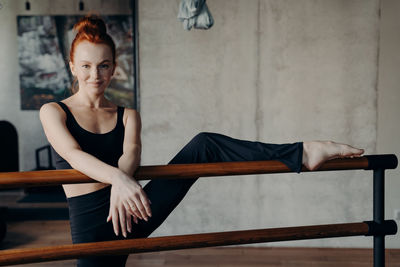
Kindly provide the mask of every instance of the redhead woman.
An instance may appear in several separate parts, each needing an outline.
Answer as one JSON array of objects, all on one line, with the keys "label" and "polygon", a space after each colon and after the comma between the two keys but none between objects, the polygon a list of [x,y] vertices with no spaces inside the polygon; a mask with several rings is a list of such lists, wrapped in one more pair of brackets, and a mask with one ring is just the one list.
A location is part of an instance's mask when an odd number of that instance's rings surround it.
[{"label": "redhead woman", "polygon": [[[70,68],[78,84],[78,90],[70,97],[62,101],[43,105],[40,111],[40,117],[46,136],[53,149],[57,169],[75,169],[94,179],[97,183],[63,185],[69,206],[71,232],[73,243],[91,242],[131,238],[147,237],[163,222],[184,197],[196,179],[152,180],[143,187],[135,180],[134,174],[140,163],[141,153],[141,122],[139,113],[135,110],[118,106],[106,99],[104,94],[113,76],[116,64],[115,45],[111,37],[107,34],[104,22],[97,16],[86,16],[77,23],[74,28],[77,33],[70,50]],[[339,157],[353,157],[362,155],[363,150],[354,148],[348,145],[327,141],[300,142],[291,144],[270,144],[240,140],[214,133],[201,133],[196,136],[171,160],[170,164],[264,160],[279,160],[296,172],[300,172],[303,165],[310,170],[315,169],[327,160]],[[86,258],[78,260],[78,266],[124,266],[128,255]]]}]

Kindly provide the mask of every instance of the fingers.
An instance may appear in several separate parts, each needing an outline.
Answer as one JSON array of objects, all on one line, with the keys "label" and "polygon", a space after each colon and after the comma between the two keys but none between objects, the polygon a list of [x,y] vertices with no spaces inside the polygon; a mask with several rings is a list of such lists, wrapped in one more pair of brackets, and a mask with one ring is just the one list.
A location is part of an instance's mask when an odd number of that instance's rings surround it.
[{"label": "fingers", "polygon": [[111,197],[110,201],[110,205],[109,212],[108,216],[106,220],[108,223],[111,219],[112,221],[114,232],[116,235],[117,237],[119,234],[119,229],[118,218],[118,214],[117,209],[115,203],[115,198]]},{"label": "fingers", "polygon": [[143,190],[143,194],[140,194],[136,195],[135,199],[135,203],[140,215],[138,217],[145,220],[146,221],[148,221],[148,217],[151,217],[152,214],[151,213],[150,204],[148,199]]},{"label": "fingers", "polygon": [[119,208],[121,209],[110,209],[110,212],[107,218],[107,222],[109,222],[112,218],[113,227],[114,231],[117,236],[119,235],[119,226],[121,226],[121,230],[122,234],[126,239],[127,235],[127,232],[132,233],[132,219],[134,223],[138,224],[138,220],[137,216],[132,215],[129,210],[128,210],[123,207]]},{"label": "fingers", "polygon": [[130,234],[132,231],[132,218],[128,211],[126,209],[125,213],[126,211],[126,220],[127,230]]},{"label": "fingers", "polygon": [[134,194],[132,199],[128,199],[125,204],[126,207],[130,212],[132,216],[136,216],[138,218],[143,219],[148,222],[148,217],[152,216],[150,205],[151,203],[146,194],[141,188],[139,191]]},{"label": "fingers", "polygon": [[126,191],[118,192],[118,188],[111,192],[110,211],[108,215],[107,220],[108,221],[112,220],[114,231],[117,236],[119,233],[119,227],[121,227],[121,232],[124,237],[128,236],[126,231],[131,232],[132,228],[132,216],[134,222],[138,224],[138,218],[147,221],[152,215],[150,205],[151,203],[146,194],[144,190],[139,186],[134,188],[133,192]]},{"label": "fingers", "polygon": [[140,212],[139,211],[139,210],[136,205],[134,201],[130,200],[129,200],[127,204],[126,202],[126,209],[129,211],[132,216],[139,217],[141,219],[143,219]]},{"label": "fingers", "polygon": [[147,222],[147,218],[152,216],[151,211],[150,205],[150,201],[147,196],[147,195],[143,189],[141,187],[139,195],[139,199],[140,206],[138,206],[139,210],[143,217]]},{"label": "fingers", "polygon": [[109,222],[110,221],[112,217],[111,212],[111,205],[110,208],[109,214],[106,220],[106,222]]},{"label": "fingers", "polygon": [[122,235],[126,238],[127,236],[127,224],[126,219],[127,221],[126,214],[126,210],[121,206],[118,211],[119,216],[119,220],[121,228]]},{"label": "fingers", "polygon": [[135,223],[138,224],[138,217],[134,216],[132,216]]},{"label": "fingers", "polygon": [[150,204],[151,204],[150,201],[144,191],[143,190],[143,194],[139,197],[141,197],[141,203],[143,204],[144,210],[144,211],[147,215],[147,216],[151,217],[152,215]]},{"label": "fingers", "polygon": [[117,237],[119,234],[119,218],[118,213],[116,208],[113,208],[112,213],[112,221],[114,232],[116,235]]}]

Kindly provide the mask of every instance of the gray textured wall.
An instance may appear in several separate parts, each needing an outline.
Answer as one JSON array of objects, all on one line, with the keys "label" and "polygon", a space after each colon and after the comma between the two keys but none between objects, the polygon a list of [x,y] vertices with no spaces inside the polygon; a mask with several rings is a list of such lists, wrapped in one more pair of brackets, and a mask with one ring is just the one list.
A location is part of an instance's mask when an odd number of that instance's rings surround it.
[{"label": "gray textured wall", "polygon": [[[277,143],[316,139],[332,139],[365,147],[368,153],[375,153],[376,129],[376,92],[378,37],[378,1],[228,1],[209,1],[209,6],[216,20],[215,26],[209,31],[184,32],[175,19],[178,1],[152,1],[140,1],[140,30],[141,112],[143,119],[144,163],[151,164],[168,161],[178,149],[199,131],[216,131],[236,137]],[[337,173],[258,176],[200,180],[181,206],[156,234],[212,231],[366,220],[371,214],[370,178],[366,178],[363,172]],[[289,245],[317,245],[366,246],[370,244],[367,239],[356,238],[300,242]]]},{"label": "gray textured wall", "polygon": [[[399,51],[400,43],[400,36],[399,32],[400,26],[400,20],[398,15],[400,14],[400,1],[394,0],[383,0],[381,4],[382,15],[380,29],[380,51],[378,97],[377,153],[393,153],[400,157],[400,144],[399,140],[400,134],[400,125],[399,121],[400,113],[400,88],[399,90],[400,78],[399,72],[400,66],[400,55]],[[387,171],[386,184],[386,210],[387,218],[396,218],[399,224],[400,216],[400,167],[395,170],[391,170]],[[400,247],[400,239],[398,235],[387,237],[389,247]]]},{"label": "gray textured wall", "polygon": [[[377,90],[379,38],[379,0],[336,0],[332,1],[260,0],[215,0],[207,2],[216,21],[211,30],[185,32],[176,18],[179,0],[140,0],[139,4],[141,113],[143,122],[143,164],[164,164],[193,136],[200,131],[220,132],[238,138],[278,143],[317,139],[330,139],[353,144],[365,148],[367,153],[376,153],[378,124],[380,133],[385,134],[387,117],[379,117]],[[370,220],[372,215],[371,174],[363,171],[253,176],[199,180],[180,206],[154,235],[215,231]],[[1,0],[5,7],[0,12],[0,80],[0,119],[7,119],[16,124],[20,134],[22,170],[34,168],[33,150],[46,142],[39,124],[37,112],[20,111],[16,35],[16,14],[23,14],[23,1]],[[371,246],[371,239],[361,237],[274,244],[296,246]],[[31,12],[76,13],[74,9],[60,1],[31,0],[32,6],[40,2],[45,9]],[[399,196],[392,187],[388,196],[390,205],[387,217],[391,217]],[[106,1],[84,1],[93,9],[100,8]],[[390,240],[390,247],[400,247],[400,241],[397,237]],[[387,91],[386,100],[398,95],[397,90]],[[397,152],[385,150],[392,143],[388,141],[378,152]],[[390,136],[384,140],[391,140],[395,136]],[[383,0],[384,3],[396,1]]]}]

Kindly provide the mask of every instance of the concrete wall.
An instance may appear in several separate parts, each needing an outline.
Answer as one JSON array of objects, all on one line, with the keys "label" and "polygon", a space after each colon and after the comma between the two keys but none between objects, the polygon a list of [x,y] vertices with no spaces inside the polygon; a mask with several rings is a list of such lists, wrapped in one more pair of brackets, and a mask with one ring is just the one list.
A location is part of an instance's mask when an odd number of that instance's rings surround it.
[{"label": "concrete wall", "polygon": [[[400,125],[399,121],[400,109],[400,92],[399,88],[400,80],[399,72],[400,66],[400,55],[399,51],[400,43],[400,33],[399,35],[400,21],[398,15],[400,12],[400,2],[395,0],[386,0],[381,3],[382,16],[380,29],[380,49],[378,97],[377,153],[395,153],[400,158],[400,144],[399,140],[400,134]],[[386,186],[386,218],[396,218],[398,223],[400,218],[400,195],[399,191],[400,187],[400,167],[395,170],[387,171]],[[387,237],[389,246],[400,247],[400,237]]]},{"label": "concrete wall", "polygon": [[[141,110],[143,125],[143,164],[164,164],[193,136],[200,131],[220,132],[237,138],[279,143],[318,139],[331,139],[365,148],[368,154],[378,153],[398,152],[398,148],[392,146],[395,135],[387,136],[390,124],[395,124],[395,117],[389,119],[381,109],[385,102],[386,114],[393,114],[394,102],[388,103],[398,94],[389,73],[386,78],[393,86],[384,85],[383,71],[378,68],[378,51],[382,51],[379,64],[386,65],[393,52],[388,51],[384,62],[384,28],[381,34],[381,49],[379,50],[379,0],[297,1],[293,0],[267,1],[214,0],[207,2],[216,21],[211,30],[186,32],[176,18],[179,0],[160,1],[154,0],[140,0],[139,5],[140,78]],[[362,171],[254,176],[199,180],[179,207],[153,235],[159,235],[328,223],[370,220],[372,216],[371,173]],[[4,37],[0,43],[0,119],[7,119],[16,124],[20,135],[22,170],[34,168],[33,149],[46,143],[36,112],[19,110],[18,70],[16,36],[16,14],[26,13],[23,9],[24,1],[0,0],[4,6],[0,13],[0,34]],[[360,237],[273,244],[296,246],[327,246],[358,247],[371,246],[371,238]],[[75,9],[61,1],[31,0],[32,12],[57,13],[77,13]],[[388,188],[388,217],[392,217],[399,196],[394,188]],[[104,1],[84,1],[94,9],[103,9]],[[389,247],[400,247],[400,240],[396,237],[389,240]],[[396,1],[383,0],[383,7],[389,6]],[[33,7],[40,2],[44,9],[34,11]],[[394,173],[388,182],[393,184],[398,173]],[[120,5],[128,4],[121,0]]]},{"label": "concrete wall", "polygon": [[[367,153],[375,153],[376,131],[376,93],[379,11],[378,1],[228,1],[208,1],[216,21],[215,26],[209,31],[184,32],[175,19],[178,1],[173,5],[168,1],[140,1],[140,23],[141,111],[143,119],[144,163],[152,164],[166,161],[198,131],[216,131],[236,137],[277,143],[316,139],[331,139],[354,144],[366,148]],[[156,234],[212,231],[366,220],[371,217],[371,173],[356,172],[292,175],[277,175],[200,180],[182,204]],[[289,245],[332,246],[370,246],[370,240],[363,238],[352,238],[301,242]]]}]

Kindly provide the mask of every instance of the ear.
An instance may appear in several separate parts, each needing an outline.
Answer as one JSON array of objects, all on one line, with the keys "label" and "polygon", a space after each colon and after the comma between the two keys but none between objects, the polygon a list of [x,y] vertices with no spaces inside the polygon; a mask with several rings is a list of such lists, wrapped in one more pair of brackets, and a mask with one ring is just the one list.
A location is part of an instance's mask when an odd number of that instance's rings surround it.
[{"label": "ear", "polygon": [[73,76],[76,76],[76,73],[74,64],[70,61],[69,60],[69,65],[71,72]]}]

